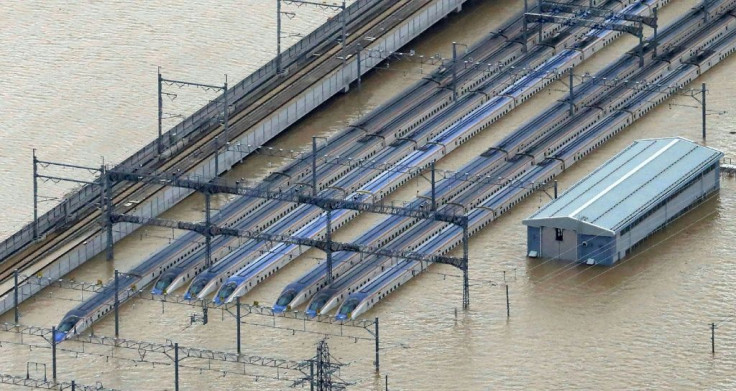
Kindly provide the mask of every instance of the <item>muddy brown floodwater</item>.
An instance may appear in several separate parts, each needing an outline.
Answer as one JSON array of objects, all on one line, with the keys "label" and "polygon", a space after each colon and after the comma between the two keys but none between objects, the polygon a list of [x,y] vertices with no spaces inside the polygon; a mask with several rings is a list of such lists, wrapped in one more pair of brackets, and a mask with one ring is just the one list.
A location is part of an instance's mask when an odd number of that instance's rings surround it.
[{"label": "muddy brown floodwater", "polygon": [[[387,375],[390,390],[601,389],[735,389],[736,323],[734,316],[736,179],[723,177],[721,192],[645,242],[635,253],[612,268],[593,268],[525,258],[526,230],[519,222],[550,200],[542,193],[533,195],[470,240],[471,306],[468,312],[461,311],[461,282],[455,269],[439,265],[408,283],[364,316],[381,318],[381,377],[372,370],[373,341],[329,337],[331,353],[347,364],[340,377],[356,383],[355,389],[382,389]],[[41,158],[85,164],[119,161],[153,138],[156,118],[155,66],[162,65],[164,76],[220,84],[225,73],[237,81],[273,56],[274,2],[250,0],[188,3],[172,2],[6,2],[0,15],[0,69],[0,117],[3,123],[0,151],[0,204],[3,210],[0,237],[11,234],[31,217],[31,148],[38,148]],[[231,315],[211,308],[209,325],[190,325],[189,316],[195,308],[136,299],[122,305],[121,337],[234,351],[234,321]],[[145,358],[161,362],[155,365],[105,356],[139,358],[138,353],[89,345],[79,357],[65,350],[81,348],[66,342],[59,351],[59,378],[127,390],[173,390],[173,370],[168,359],[150,353]],[[332,135],[421,77],[417,66],[406,63],[369,75],[360,89],[338,97],[272,143],[274,147],[304,150],[312,135]],[[636,139],[677,135],[700,141],[700,110],[692,98],[675,96],[559,177],[562,191]],[[448,55],[451,41],[473,43],[518,11],[520,1],[475,1],[411,45],[419,53]],[[694,82],[709,84],[708,144],[736,159],[735,59],[728,59]],[[291,382],[272,379],[292,373],[212,362],[226,372],[181,368],[181,390],[285,389]],[[116,246],[116,259],[111,263],[98,256],[66,277],[81,281],[109,280],[114,269],[128,270],[169,241],[173,232],[145,227]],[[563,95],[564,85],[557,82],[440,162],[439,168],[455,170]],[[243,325],[243,353],[299,360],[312,356],[319,336],[269,327]],[[51,327],[87,293],[50,287],[21,306],[21,324]],[[283,286],[313,266],[324,255],[311,250],[244,298],[271,305]],[[28,361],[50,365],[50,350],[5,343],[0,348],[0,372],[24,376]],[[595,72],[636,44],[635,39],[624,37],[585,63],[579,70]],[[227,176],[259,178],[284,163],[276,158],[257,157],[248,160]],[[284,30],[307,33],[331,14],[302,7]],[[165,215],[173,218],[200,219],[203,199],[194,195]],[[179,99],[166,103],[173,111],[186,113],[212,97],[184,90]],[[339,231],[335,237],[347,241],[381,218],[363,215]],[[664,25],[699,3],[692,0],[675,0],[659,13]],[[412,181],[391,198],[406,201],[427,188],[425,181]],[[110,315],[94,326],[95,334],[113,336],[113,320]],[[56,198],[70,188],[43,183],[40,193]],[[710,354],[710,322],[718,322],[715,357]],[[503,271],[510,287],[511,318],[506,317]],[[187,358],[182,364],[206,368],[209,363]],[[370,338],[365,330],[344,329],[345,334]],[[338,328],[308,325],[315,331],[340,333]],[[30,376],[43,377],[43,371],[31,364]],[[20,341],[16,335],[2,334],[0,341]],[[302,328],[281,319],[279,326]],[[23,340],[47,346],[45,342],[27,337]],[[271,321],[251,315],[251,322]],[[0,390],[23,388],[0,384]],[[12,314],[5,314],[0,321],[12,321]],[[259,378],[237,374],[244,371]]]}]

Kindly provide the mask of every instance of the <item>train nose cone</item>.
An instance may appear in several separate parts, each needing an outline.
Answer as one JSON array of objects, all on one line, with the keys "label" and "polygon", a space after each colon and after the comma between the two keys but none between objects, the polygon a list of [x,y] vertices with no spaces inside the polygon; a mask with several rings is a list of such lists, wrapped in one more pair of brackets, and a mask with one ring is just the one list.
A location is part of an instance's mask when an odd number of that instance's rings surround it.
[{"label": "train nose cone", "polygon": [[305,313],[307,317],[312,318],[316,317],[317,314],[315,310],[308,309]]},{"label": "train nose cone", "polygon": [[152,294],[157,295],[162,295],[166,294],[167,289],[170,285],[173,279],[173,277],[166,275],[161,277],[160,277],[152,289]]},{"label": "train nose cone", "polygon": [[283,313],[286,309],[286,307],[284,306],[278,305],[274,305],[272,308],[272,312],[275,313]]},{"label": "train nose cone", "polygon": [[67,334],[66,332],[56,331],[55,331],[54,335],[54,339],[55,343],[59,343],[63,341],[65,338]]},{"label": "train nose cone", "polygon": [[337,314],[336,317],[337,320],[347,320],[347,315],[345,314]]}]

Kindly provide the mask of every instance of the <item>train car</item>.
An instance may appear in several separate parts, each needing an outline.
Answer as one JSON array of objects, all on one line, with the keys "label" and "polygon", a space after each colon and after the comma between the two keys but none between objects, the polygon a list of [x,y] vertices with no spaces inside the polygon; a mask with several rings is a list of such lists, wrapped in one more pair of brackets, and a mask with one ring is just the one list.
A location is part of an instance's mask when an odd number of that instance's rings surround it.
[{"label": "train car", "polygon": [[[194,278],[187,289],[184,296],[185,300],[203,299],[216,290],[226,278],[254,260],[258,251],[264,251],[269,247],[268,243],[255,240],[251,240],[225,256],[222,260]],[[303,205],[285,216],[280,214],[273,218],[279,220],[264,231],[268,233],[290,235],[299,227],[309,223],[319,215],[319,208]],[[270,214],[279,213],[278,210]]]},{"label": "train car", "polygon": [[[157,295],[167,294],[179,288],[192,278],[207,268],[205,246],[201,244],[180,263],[160,275],[150,293]],[[259,208],[253,214],[239,215],[232,214],[233,218],[221,225],[238,229],[250,228],[256,231],[260,231],[274,223],[273,214],[282,216],[295,209],[296,204],[281,203],[281,208],[274,211],[269,211],[264,208]],[[211,244],[212,255],[225,251],[229,251],[237,245],[237,239],[223,237],[215,237]],[[247,203],[254,201],[248,197],[241,197],[228,204],[223,211],[236,209]],[[218,257],[214,257],[213,262],[218,262]]]},{"label": "train car", "polygon": [[[306,303],[312,295],[327,285],[326,278],[326,264],[321,263],[305,274],[285,287],[273,306],[273,311],[279,313]],[[372,230],[362,235],[352,242],[365,245],[374,245],[380,247],[384,246],[415,223],[415,219],[410,219],[399,216],[391,216],[381,222]],[[347,252],[337,252],[332,254],[332,262],[333,278],[338,279],[347,271],[354,267],[364,263],[362,254]]]}]

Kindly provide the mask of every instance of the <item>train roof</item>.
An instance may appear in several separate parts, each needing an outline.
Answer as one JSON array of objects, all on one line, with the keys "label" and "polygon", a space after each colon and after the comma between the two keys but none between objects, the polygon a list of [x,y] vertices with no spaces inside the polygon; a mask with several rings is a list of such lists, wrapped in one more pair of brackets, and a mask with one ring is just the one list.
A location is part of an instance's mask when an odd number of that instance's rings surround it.
[{"label": "train roof", "polygon": [[522,223],[529,226],[551,226],[569,229],[593,235],[613,236],[627,223],[645,212],[720,159],[724,154],[715,149],[699,145],[689,140],[679,137],[646,139],[636,141],[574,185],[559,197],[545,206]]}]

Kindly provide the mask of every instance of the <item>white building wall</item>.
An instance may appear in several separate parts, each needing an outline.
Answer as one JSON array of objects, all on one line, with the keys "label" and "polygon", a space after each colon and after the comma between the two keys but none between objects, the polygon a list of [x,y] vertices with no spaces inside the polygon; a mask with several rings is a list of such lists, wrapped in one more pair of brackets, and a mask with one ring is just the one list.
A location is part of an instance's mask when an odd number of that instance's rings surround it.
[{"label": "white building wall", "polygon": [[556,240],[556,229],[553,227],[542,227],[541,240],[541,257],[573,261],[577,261],[577,232],[571,230],[563,229],[563,240],[561,241]]},{"label": "white building wall", "polygon": [[632,229],[624,234],[618,234],[617,247],[617,251],[619,258],[623,258],[627,250],[640,241],[652,234],[652,232],[665,223],[669,219],[688,208],[695,202],[704,195],[709,193],[718,188],[717,177],[717,169],[692,184],[686,189]]}]

